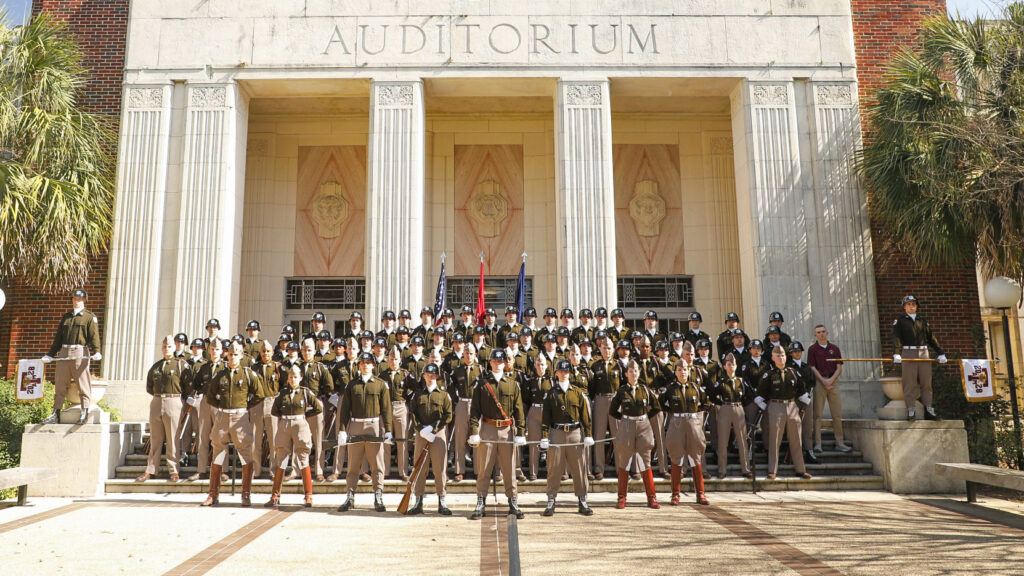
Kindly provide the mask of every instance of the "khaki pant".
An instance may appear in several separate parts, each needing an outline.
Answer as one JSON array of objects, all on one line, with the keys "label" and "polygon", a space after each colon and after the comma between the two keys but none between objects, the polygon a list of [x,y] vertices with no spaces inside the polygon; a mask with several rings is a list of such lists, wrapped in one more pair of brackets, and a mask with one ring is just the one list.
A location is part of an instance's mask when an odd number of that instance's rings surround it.
[{"label": "khaki pant", "polygon": [[199,441],[197,472],[201,474],[208,471],[210,456],[210,449],[212,441],[212,431],[214,422],[215,408],[209,404],[205,396],[198,404],[198,443]]},{"label": "khaki pant", "polygon": [[349,437],[349,442],[354,442],[347,446],[348,456],[348,469],[346,477],[347,490],[353,493],[356,489],[359,472],[359,467],[364,461],[368,463],[374,491],[382,490],[383,486],[384,454],[385,454],[382,442],[369,442],[361,441],[356,437],[365,436],[382,437],[381,424],[379,417],[376,421],[368,422],[350,421],[346,430]]},{"label": "khaki pant", "polygon": [[[563,472],[568,471],[573,483],[574,492],[578,499],[587,496],[588,486],[584,456],[584,446],[578,446],[551,446],[548,450],[547,496],[550,500],[555,498],[559,490]],[[553,445],[561,444],[582,443],[582,434],[580,428],[567,432],[557,428],[552,428],[549,433],[549,440]]]},{"label": "khaki pant", "polygon": [[301,470],[310,466],[309,459],[312,446],[312,437],[307,420],[303,417],[296,418],[292,417],[283,417],[276,419],[275,430],[273,438],[273,455],[271,459],[272,467],[282,469],[286,466],[289,456],[295,454],[292,463],[294,469]]},{"label": "khaki pant", "polygon": [[717,444],[720,448],[717,452],[718,475],[725,475],[727,466],[728,452],[728,443],[730,432],[735,434],[738,447],[741,470],[743,474],[749,473],[750,469],[748,454],[746,416],[744,407],[740,405],[726,404],[718,407],[717,428]]},{"label": "khaki pant", "polygon": [[618,429],[614,442],[615,461],[616,467],[624,470],[628,469],[630,462],[635,461],[637,472],[643,472],[650,468],[651,452],[654,447],[654,433],[650,421],[647,417],[643,417],[639,420],[624,418],[618,421]]},{"label": "khaki pant", "polygon": [[409,436],[410,424],[407,407],[405,402],[392,402],[392,409],[394,433],[394,444],[388,444],[385,458],[386,466],[386,474],[390,476],[391,460],[391,456],[393,449],[397,449],[396,460],[396,465],[401,476],[408,474],[408,451],[407,440]]},{"label": "khaki pant", "polygon": [[659,412],[650,419],[652,428],[654,435],[654,453],[659,457],[659,470],[663,475],[668,469],[669,453],[666,446],[665,435],[665,420],[666,416],[664,412]]},{"label": "khaki pant", "polygon": [[454,405],[454,429],[451,440],[451,444],[453,449],[454,471],[455,474],[466,474],[465,457],[467,449],[466,441],[468,438],[470,429],[469,426],[471,401],[468,399],[461,399]]},{"label": "khaki pant", "polygon": [[64,360],[55,362],[55,387],[54,410],[62,410],[70,386],[73,382],[77,387],[82,408],[87,410],[90,405],[91,389],[91,377],[89,371],[90,362],[89,358],[90,354],[88,349],[81,345],[63,346],[57,355],[57,359],[68,358],[75,360]]},{"label": "khaki pant", "polygon": [[[475,458],[478,462],[476,485],[477,497],[482,498],[486,497],[487,491],[495,465],[499,466],[502,476],[505,495],[510,499],[517,497],[517,481],[514,462],[516,452],[512,444],[516,430],[511,426],[500,428],[485,422],[481,422],[479,434],[482,440],[475,453]],[[497,444],[487,442],[499,441],[504,443]]]},{"label": "khaki pant", "polygon": [[827,400],[832,421],[832,426],[837,444],[845,443],[842,414],[842,403],[840,390],[837,382],[830,391],[820,384],[816,384],[813,399],[813,406],[814,420],[813,433],[814,445],[821,445],[821,421],[824,410],[824,405]]},{"label": "khaki pant", "polygon": [[796,473],[801,474],[806,472],[803,458],[801,442],[801,420],[796,401],[779,402],[769,401],[767,414],[768,422],[768,447],[769,451],[768,474],[777,475],[779,451],[784,433],[789,441],[790,453]]},{"label": "khaki pant", "polygon": [[[543,413],[543,406],[531,405],[528,410],[527,416],[526,439],[531,442],[539,442],[541,439],[541,433]],[[538,444],[530,444],[528,447],[529,469],[528,467],[530,477],[536,477],[538,473],[540,449]],[[550,478],[550,461],[548,467],[548,474]]]},{"label": "khaki pant", "polygon": [[706,445],[706,439],[703,427],[704,412],[698,412],[681,415],[670,414],[666,437],[666,442],[672,465],[692,467],[702,462]]},{"label": "khaki pant", "polygon": [[[425,487],[428,474],[428,470],[432,469],[435,481],[435,493],[440,497],[444,497],[446,493],[446,480],[447,452],[448,447],[446,429],[442,428],[432,432],[437,436],[429,446],[428,453],[414,485],[414,493],[417,498],[422,497],[425,491]],[[423,450],[428,448],[427,441],[417,433],[414,442],[414,460],[418,459]]]},{"label": "khaki pant", "polygon": [[216,409],[211,436],[213,447],[213,463],[222,466],[226,465],[229,442],[233,442],[240,462],[243,466],[252,462],[253,448],[253,428],[248,411],[237,413],[232,413]]},{"label": "khaki pant", "polygon": [[[926,409],[932,406],[932,364],[927,362],[910,362],[902,364],[902,386],[907,409],[913,411],[918,400],[923,404]],[[901,356],[905,359],[924,359],[929,358],[929,351],[925,349],[914,349],[903,346]]]},{"label": "khaki pant", "polygon": [[262,437],[266,434],[269,451],[268,460],[272,472],[277,466],[275,448],[277,425],[277,420],[270,414],[276,398],[270,397],[263,400],[250,408],[250,419],[253,425],[254,442],[253,447],[254,476],[258,477],[262,474],[263,446]]},{"label": "khaki pant", "polygon": [[172,396],[153,396],[150,403],[149,425],[150,429],[150,445],[146,473],[151,475],[156,474],[160,464],[161,450],[166,441],[166,456],[169,474],[178,474],[177,447],[177,429],[181,412],[181,400],[179,395]]},{"label": "khaki pant", "polygon": [[[613,394],[599,394],[594,398],[593,415],[594,428],[593,428],[595,444],[594,451],[594,467],[595,473],[604,473],[606,463],[605,448],[600,441],[608,437],[608,431],[613,438],[618,436],[619,421],[610,417],[609,412]],[[613,450],[613,459],[616,454]]]},{"label": "khaki pant", "polygon": [[325,423],[324,420],[324,414],[320,413],[312,416],[305,417],[309,426],[316,458],[314,476],[322,476],[325,462],[325,455],[323,446],[324,430]]}]

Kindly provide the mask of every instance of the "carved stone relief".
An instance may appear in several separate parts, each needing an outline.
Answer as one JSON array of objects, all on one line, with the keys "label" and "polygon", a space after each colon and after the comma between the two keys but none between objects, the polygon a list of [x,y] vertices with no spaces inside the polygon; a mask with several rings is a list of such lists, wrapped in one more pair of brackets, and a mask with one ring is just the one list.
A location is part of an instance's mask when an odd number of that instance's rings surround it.
[{"label": "carved stone relief", "polygon": [[484,180],[477,185],[470,200],[468,214],[477,232],[481,237],[490,238],[498,236],[504,223],[508,219],[511,210],[509,200],[498,182],[494,180]]},{"label": "carved stone relief", "polygon": [[656,237],[660,235],[660,225],[666,214],[666,202],[658,192],[658,183],[652,180],[641,180],[635,184],[633,197],[629,204],[629,213],[633,221],[638,234],[642,237]]},{"label": "carved stone relief", "polygon": [[316,195],[313,200],[310,213],[311,217],[317,225],[319,237],[327,239],[335,238],[340,235],[342,228],[350,216],[350,204],[343,194],[341,185],[337,182],[332,180],[321,184]]}]

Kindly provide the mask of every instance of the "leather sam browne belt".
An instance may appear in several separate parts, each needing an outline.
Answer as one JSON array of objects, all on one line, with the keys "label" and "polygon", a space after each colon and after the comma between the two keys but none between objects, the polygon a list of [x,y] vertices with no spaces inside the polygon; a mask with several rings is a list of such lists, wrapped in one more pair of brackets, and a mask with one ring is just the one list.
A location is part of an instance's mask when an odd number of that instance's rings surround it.
[{"label": "leather sam browne belt", "polygon": [[567,432],[575,430],[580,428],[582,426],[578,421],[573,423],[557,424],[552,424],[550,428],[556,429]]},{"label": "leather sam browne belt", "polygon": [[643,421],[648,419],[647,415],[636,416],[622,415],[621,418],[622,420],[639,421]]},{"label": "leather sam browne belt", "polygon": [[483,422],[499,428],[510,427],[513,423],[513,419],[495,420],[490,418],[484,417]]}]

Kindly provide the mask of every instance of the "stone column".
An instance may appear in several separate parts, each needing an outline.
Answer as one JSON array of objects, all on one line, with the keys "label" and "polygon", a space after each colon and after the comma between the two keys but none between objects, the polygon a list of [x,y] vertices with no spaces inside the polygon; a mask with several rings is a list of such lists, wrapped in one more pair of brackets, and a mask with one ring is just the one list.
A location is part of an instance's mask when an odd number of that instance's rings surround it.
[{"label": "stone column", "polygon": [[205,334],[203,329],[207,318],[218,317],[224,334],[233,334],[241,328],[237,317],[239,287],[247,121],[247,99],[234,82],[222,83],[188,83],[186,98],[186,117],[181,185],[180,221],[176,247],[170,252],[176,255],[177,263],[174,294],[174,329],[193,334]]},{"label": "stone column", "polygon": [[556,202],[558,289],[559,304],[573,308],[606,306],[610,309],[617,305],[617,284],[614,211],[614,182],[612,172],[611,111],[608,79],[582,81],[559,80],[556,109],[556,166],[558,189]]},{"label": "stone column", "polygon": [[[848,357],[876,357],[881,354],[870,229],[866,196],[854,172],[854,155],[860,144],[860,120],[855,99],[856,85],[850,82],[814,82],[807,85],[812,194],[806,204],[812,258],[809,259],[812,298],[815,321],[828,325],[830,336]],[[859,409],[863,417],[874,417],[874,408],[884,403],[884,398],[874,380],[880,376],[877,363],[850,363],[844,366],[843,380],[860,381],[870,380],[856,399],[857,390],[852,386],[844,389],[845,411]]]},{"label": "stone column", "polygon": [[796,111],[793,82],[759,82],[743,81],[732,95],[732,114],[740,254],[744,309],[743,326],[754,337],[761,337],[767,325],[767,318],[771,311],[780,311],[786,319],[786,331],[796,338],[806,339],[813,325],[811,290],[808,263],[808,241],[797,132]]},{"label": "stone column", "polygon": [[170,132],[172,84],[126,85],[124,90],[113,232],[110,251],[106,325],[103,341],[103,378],[111,380],[143,379],[161,335],[157,324],[163,227],[167,185]]},{"label": "stone column", "polygon": [[425,144],[423,85],[420,80],[408,81],[374,81],[371,92],[366,248],[366,319],[369,326],[377,326],[382,310],[406,307],[413,311],[426,302],[423,292]]}]

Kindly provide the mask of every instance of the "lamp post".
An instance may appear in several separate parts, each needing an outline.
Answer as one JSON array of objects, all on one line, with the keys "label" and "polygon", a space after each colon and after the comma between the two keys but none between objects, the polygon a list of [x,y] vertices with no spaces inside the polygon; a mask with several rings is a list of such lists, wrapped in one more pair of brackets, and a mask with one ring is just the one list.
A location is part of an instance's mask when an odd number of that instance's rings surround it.
[{"label": "lamp post", "polygon": [[998,308],[1001,312],[1005,346],[1007,372],[1014,429],[1016,450],[1016,462],[1019,471],[1024,465],[1024,450],[1021,443],[1021,423],[1018,405],[1015,374],[1013,362],[1013,349],[1011,339],[1008,312],[1010,308],[1016,308],[1021,297],[1021,285],[1014,280],[1007,277],[995,277],[987,282],[984,291],[986,303],[990,306]]}]

